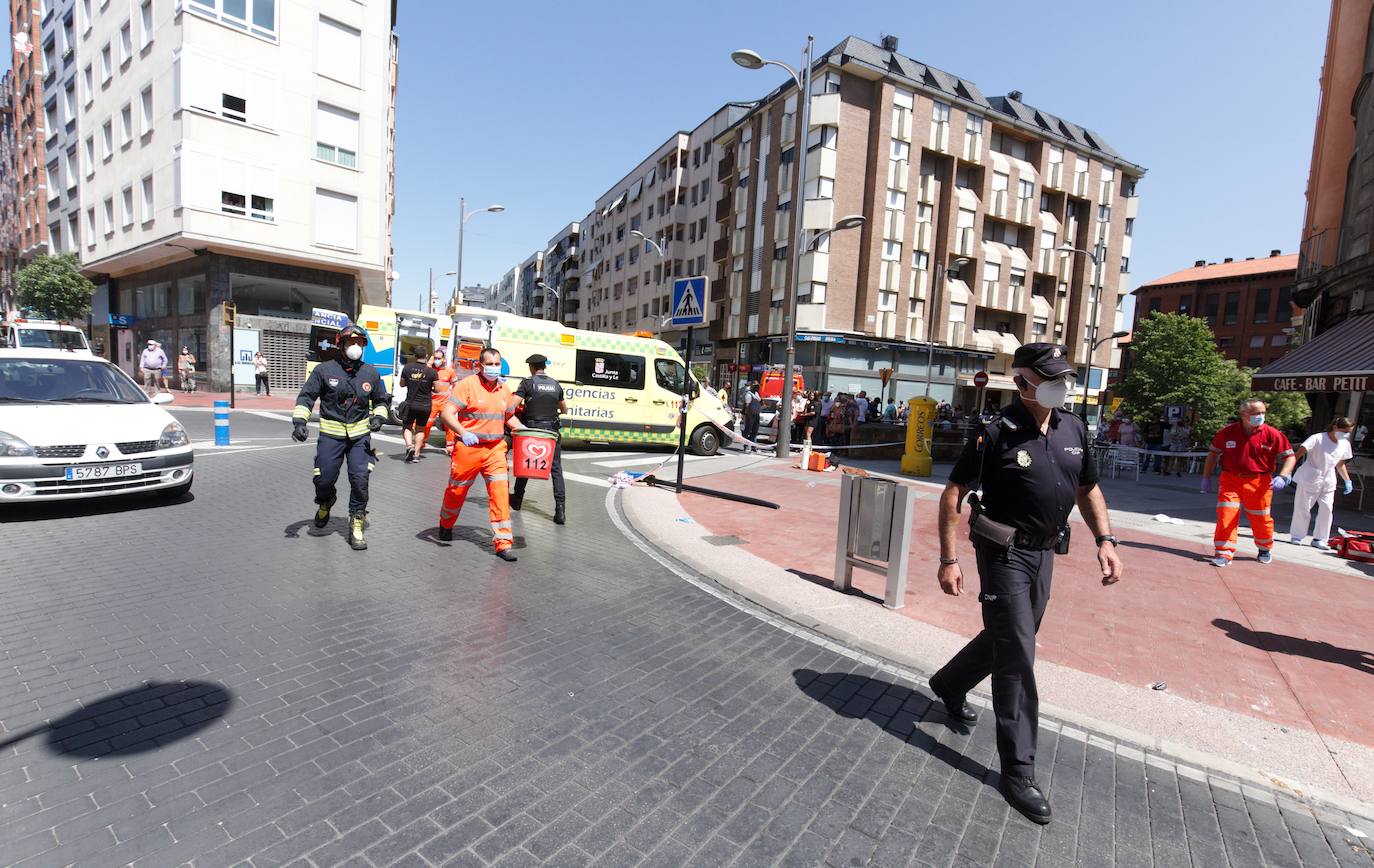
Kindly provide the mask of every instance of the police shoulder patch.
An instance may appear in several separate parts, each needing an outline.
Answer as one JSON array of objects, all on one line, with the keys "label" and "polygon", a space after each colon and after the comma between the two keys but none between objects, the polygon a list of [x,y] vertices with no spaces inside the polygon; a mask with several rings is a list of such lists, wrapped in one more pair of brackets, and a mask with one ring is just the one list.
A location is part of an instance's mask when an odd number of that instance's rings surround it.
[{"label": "police shoulder patch", "polygon": [[372,383],[368,382],[364,382],[362,385],[362,389],[364,393],[369,393],[372,389]]},{"label": "police shoulder patch", "polygon": [[1016,451],[1016,461],[1018,465],[1023,468],[1029,467],[1032,463],[1032,459],[1028,451],[1021,449]]},{"label": "police shoulder patch", "polygon": [[339,386],[340,382],[338,378],[329,378],[327,382],[330,388],[336,388]]}]

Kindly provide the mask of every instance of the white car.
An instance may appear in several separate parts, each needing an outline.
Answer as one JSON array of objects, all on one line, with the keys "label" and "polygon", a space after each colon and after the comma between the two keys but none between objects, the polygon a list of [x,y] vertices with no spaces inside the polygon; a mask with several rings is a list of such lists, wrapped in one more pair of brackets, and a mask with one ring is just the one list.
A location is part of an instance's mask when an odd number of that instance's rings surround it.
[{"label": "white car", "polygon": [[70,323],[20,318],[0,323],[0,327],[3,331],[1,345],[16,349],[48,349],[63,350],[86,355],[92,355],[85,333]]},{"label": "white car", "polygon": [[0,504],[102,496],[155,491],[177,496],[190,490],[193,479],[193,450],[184,427],[159,405],[173,400],[169,393],[150,400],[130,376],[105,359],[58,350],[0,350]]}]

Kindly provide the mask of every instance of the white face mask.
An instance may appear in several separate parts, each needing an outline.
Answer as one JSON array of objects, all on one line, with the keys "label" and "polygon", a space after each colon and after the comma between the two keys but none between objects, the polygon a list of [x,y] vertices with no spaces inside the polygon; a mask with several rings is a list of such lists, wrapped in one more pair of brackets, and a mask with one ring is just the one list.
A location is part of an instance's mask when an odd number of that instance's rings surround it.
[{"label": "white face mask", "polygon": [[344,350],[345,356],[350,360],[359,360],[363,354],[363,347],[360,345],[355,343],[347,346]]},{"label": "white face mask", "polygon": [[1071,391],[1071,387],[1067,377],[1053,380],[1046,380],[1035,386],[1033,391],[1035,403],[1048,409],[1056,409],[1063,406]]},{"label": "white face mask", "polygon": [[1250,417],[1249,421],[1253,427],[1258,427],[1264,424],[1266,418],[1264,414],[1255,414]]},{"label": "white face mask", "polygon": [[1350,439],[1350,432],[1335,432],[1335,437],[1337,441],[1344,441]]},{"label": "white face mask", "polygon": [[500,378],[501,374],[501,370],[500,365],[484,365],[482,369],[482,374],[486,379],[494,381]]}]

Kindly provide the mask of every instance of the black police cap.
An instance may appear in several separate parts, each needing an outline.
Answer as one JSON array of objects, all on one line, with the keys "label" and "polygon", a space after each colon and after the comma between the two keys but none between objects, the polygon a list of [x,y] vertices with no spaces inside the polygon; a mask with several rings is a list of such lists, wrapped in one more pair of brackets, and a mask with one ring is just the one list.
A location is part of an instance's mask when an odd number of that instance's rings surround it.
[{"label": "black police cap", "polygon": [[1029,343],[1021,346],[1015,351],[1012,364],[1013,368],[1021,368],[1033,370],[1043,378],[1054,379],[1075,373],[1068,359],[1068,348],[1062,344],[1044,343]]},{"label": "black police cap", "polygon": [[544,355],[536,353],[530,356],[526,359],[526,363],[531,366],[538,368],[543,368],[547,366],[548,360]]}]

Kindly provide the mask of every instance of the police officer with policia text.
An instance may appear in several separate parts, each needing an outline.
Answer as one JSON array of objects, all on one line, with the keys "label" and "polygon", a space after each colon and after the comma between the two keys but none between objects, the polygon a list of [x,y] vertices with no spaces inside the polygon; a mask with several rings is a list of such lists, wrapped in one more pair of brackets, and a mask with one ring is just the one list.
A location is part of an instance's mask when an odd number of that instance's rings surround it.
[{"label": "police officer with policia text", "polygon": [[930,679],[930,687],[952,718],[973,725],[978,717],[965,700],[966,693],[991,674],[1002,792],[1009,803],[1034,823],[1050,822],[1051,806],[1034,779],[1038,718],[1038,697],[1034,673],[1035,637],[1049,599],[1054,554],[1069,551],[1069,514],[1076,502],[1095,539],[1103,586],[1119,581],[1123,572],[1091,453],[1086,425],[1080,417],[1060,410],[1070,392],[1074,373],[1063,345],[1035,342],[1016,349],[1013,364],[1018,394],[1002,415],[985,423],[967,443],[941,496],[939,514],[940,549],[939,584],[946,594],[961,595],[965,582],[955,544],[960,501],[969,491],[981,487],[982,497],[970,497],[970,537],[975,549],[984,629]]},{"label": "police officer with policia text", "polygon": [[390,400],[378,370],[362,360],[369,336],[362,327],[351,324],[339,330],[337,340],[340,357],[322,362],[313,369],[298,396],[293,413],[293,438],[301,443],[307,439],[307,422],[317,399],[320,406],[320,426],[314,469],[315,502],[318,506],[313,521],[317,528],[326,527],[336,497],[336,482],[342,466],[346,463],[350,485],[348,542],[354,550],[366,550],[364,531],[369,495],[369,479],[376,457],[370,438],[371,433],[379,430],[388,414]]},{"label": "police officer with policia text", "polygon": [[[560,433],[561,428],[560,415],[568,411],[562,388],[558,381],[546,373],[548,360],[543,354],[533,354],[526,359],[531,375],[524,379],[514,393],[521,403],[520,417],[527,427]],[[566,497],[565,483],[561,465],[561,444],[555,443],[554,455],[550,472],[555,502],[554,522],[562,526],[566,521],[565,501]],[[518,477],[510,501],[511,509],[518,512],[521,508],[528,478]]]}]

